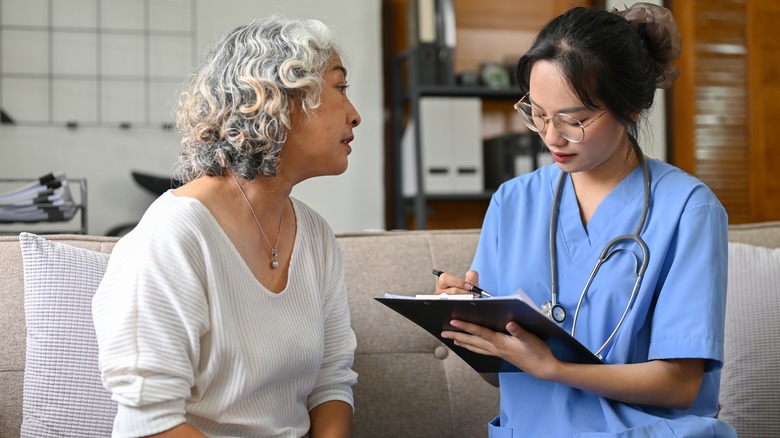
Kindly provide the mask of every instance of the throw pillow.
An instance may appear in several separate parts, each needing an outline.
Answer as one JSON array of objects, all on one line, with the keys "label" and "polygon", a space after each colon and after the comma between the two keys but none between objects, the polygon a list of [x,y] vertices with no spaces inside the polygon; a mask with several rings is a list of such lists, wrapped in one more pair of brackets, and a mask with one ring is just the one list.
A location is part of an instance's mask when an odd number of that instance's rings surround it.
[{"label": "throw pillow", "polygon": [[780,436],[780,382],[777,371],[780,367],[780,351],[777,338],[780,329],[780,250],[738,243],[729,243],[729,253],[728,290],[725,325],[725,361],[721,376],[720,407],[718,417],[735,427],[739,436]]},{"label": "throw pillow", "polygon": [[27,345],[25,371],[23,385],[23,415],[21,437],[110,437],[117,408],[109,393],[102,385],[98,364],[98,347],[92,319],[91,301],[105,271],[110,255],[50,241],[34,234],[22,233],[20,237],[24,274],[25,300],[24,304],[27,329]]}]

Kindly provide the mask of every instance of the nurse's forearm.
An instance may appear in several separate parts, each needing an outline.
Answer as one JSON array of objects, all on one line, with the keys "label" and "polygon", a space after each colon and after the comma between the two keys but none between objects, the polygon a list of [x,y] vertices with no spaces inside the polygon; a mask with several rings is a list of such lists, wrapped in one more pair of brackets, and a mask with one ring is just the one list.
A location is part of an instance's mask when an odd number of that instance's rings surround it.
[{"label": "nurse's forearm", "polygon": [[625,403],[647,405],[679,409],[686,409],[692,404],[698,394],[704,371],[704,359],[674,359],[672,360],[656,360],[638,364],[616,365],[586,365],[558,362],[549,379],[611,399]]}]

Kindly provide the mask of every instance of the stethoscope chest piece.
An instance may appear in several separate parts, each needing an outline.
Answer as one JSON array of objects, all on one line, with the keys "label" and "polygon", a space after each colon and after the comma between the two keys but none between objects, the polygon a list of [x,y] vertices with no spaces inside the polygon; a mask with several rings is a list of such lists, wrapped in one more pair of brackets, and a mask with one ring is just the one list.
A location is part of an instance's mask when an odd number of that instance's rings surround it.
[{"label": "stethoscope chest piece", "polygon": [[556,322],[560,324],[564,322],[566,318],[566,314],[565,310],[561,305],[557,304],[553,304],[552,301],[546,301],[542,306],[542,311],[544,315]]}]

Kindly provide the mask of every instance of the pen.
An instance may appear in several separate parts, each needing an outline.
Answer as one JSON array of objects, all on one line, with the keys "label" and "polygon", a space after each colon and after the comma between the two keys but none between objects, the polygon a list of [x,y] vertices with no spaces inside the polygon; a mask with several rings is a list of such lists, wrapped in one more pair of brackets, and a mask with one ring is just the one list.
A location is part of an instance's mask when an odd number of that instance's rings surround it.
[{"label": "pen", "polygon": [[[492,295],[484,290],[475,285],[472,284],[470,289],[469,290],[473,293],[477,294],[478,296],[485,297],[492,297]],[[435,276],[439,277],[444,272],[434,268],[432,272]]]}]

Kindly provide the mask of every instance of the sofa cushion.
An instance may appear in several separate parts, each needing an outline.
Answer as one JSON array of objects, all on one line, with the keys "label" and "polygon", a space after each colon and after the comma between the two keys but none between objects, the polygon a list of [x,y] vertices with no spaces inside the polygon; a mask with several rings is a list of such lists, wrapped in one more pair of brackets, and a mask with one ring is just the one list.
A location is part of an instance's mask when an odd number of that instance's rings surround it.
[{"label": "sofa cushion", "polygon": [[98,365],[98,348],[92,320],[91,301],[106,269],[109,255],[54,242],[33,234],[21,233],[20,238],[24,275],[25,298],[24,303],[27,331],[27,350],[23,388],[23,404],[22,437],[52,437],[56,436],[101,437],[110,436],[117,407],[102,385]]},{"label": "sofa cushion", "polygon": [[499,411],[499,389],[488,384],[462,360],[434,337],[374,299],[388,293],[411,295],[433,292],[437,278],[432,273],[432,267],[463,275],[468,268],[479,238],[479,230],[439,230],[435,231],[418,231],[340,234],[337,238],[343,254],[352,323],[358,342],[354,366],[360,377],[354,388],[355,404],[353,435],[357,437],[473,437],[486,436],[488,423]]},{"label": "sofa cushion", "polygon": [[735,427],[739,436],[780,436],[780,380],[777,376],[780,368],[780,351],[777,336],[780,331],[780,250],[732,242],[729,245],[729,271],[725,329],[725,361],[721,376],[720,409],[718,416]]}]

